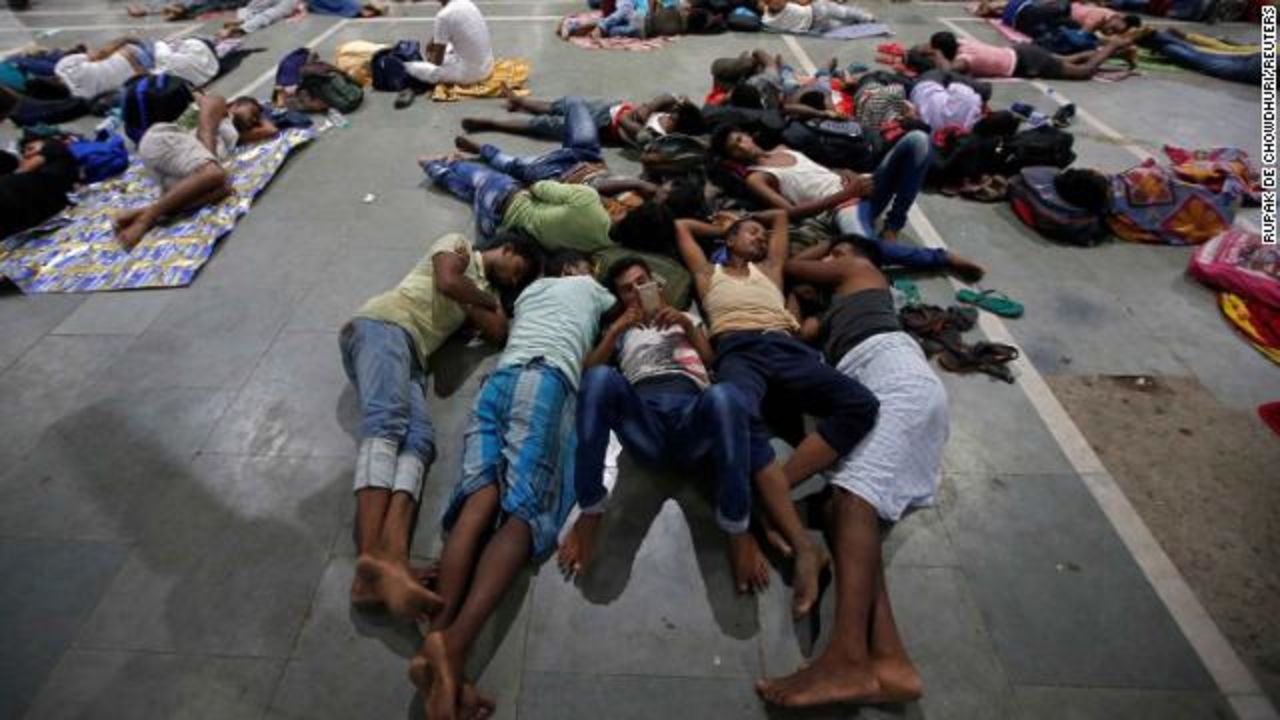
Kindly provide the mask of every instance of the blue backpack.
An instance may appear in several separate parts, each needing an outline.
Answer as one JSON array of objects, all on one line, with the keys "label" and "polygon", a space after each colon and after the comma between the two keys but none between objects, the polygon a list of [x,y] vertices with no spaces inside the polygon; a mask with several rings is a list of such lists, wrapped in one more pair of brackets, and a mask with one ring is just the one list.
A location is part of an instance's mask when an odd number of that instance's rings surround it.
[{"label": "blue backpack", "polygon": [[103,130],[92,140],[78,140],[68,144],[68,150],[80,168],[82,182],[95,183],[123,173],[128,168],[129,158],[124,139],[118,135]]},{"label": "blue backpack", "polygon": [[1095,50],[1098,46],[1098,39],[1096,35],[1084,30],[1060,26],[1051,31],[1040,35],[1035,40],[1036,44],[1058,55],[1068,55]]},{"label": "blue backpack", "polygon": [[423,61],[420,43],[412,40],[401,40],[392,47],[381,50],[374,54],[371,61],[372,85],[375,90],[397,92],[409,88],[420,91],[425,90],[426,85],[410,76],[405,67],[406,62]]},{"label": "blue backpack", "polygon": [[190,84],[180,78],[166,74],[138,76],[126,82],[121,91],[121,107],[125,133],[135,144],[139,143],[148,129],[155,124],[175,121],[194,103],[194,93]]}]

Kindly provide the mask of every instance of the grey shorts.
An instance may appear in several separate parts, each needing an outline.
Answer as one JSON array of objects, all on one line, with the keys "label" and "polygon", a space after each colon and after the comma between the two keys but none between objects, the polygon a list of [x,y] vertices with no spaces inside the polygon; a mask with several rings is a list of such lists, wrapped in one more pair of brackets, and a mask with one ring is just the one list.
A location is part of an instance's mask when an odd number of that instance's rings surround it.
[{"label": "grey shorts", "polygon": [[225,157],[230,148],[234,148],[237,138],[236,132],[229,120],[225,120],[219,128],[218,151],[217,155],[199,141],[194,130],[185,129],[173,123],[161,123],[151,126],[143,137],[138,147],[138,157],[147,169],[156,176],[165,191],[200,169],[207,163],[221,164],[220,157]]}]

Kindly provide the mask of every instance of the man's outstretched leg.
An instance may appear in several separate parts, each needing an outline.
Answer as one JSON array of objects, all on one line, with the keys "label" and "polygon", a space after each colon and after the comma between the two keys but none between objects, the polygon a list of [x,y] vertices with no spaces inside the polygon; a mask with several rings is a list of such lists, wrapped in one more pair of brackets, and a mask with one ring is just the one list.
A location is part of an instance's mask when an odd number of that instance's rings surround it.
[{"label": "man's outstretched leg", "polygon": [[836,611],[831,643],[813,663],[789,676],[759,682],[756,689],[764,699],[772,703],[789,707],[805,707],[835,703],[861,703],[877,701],[881,690],[869,651],[868,632],[876,591],[876,580],[881,561],[878,520],[876,510],[864,500],[837,487],[833,493],[833,513],[830,530],[835,564]]},{"label": "man's outstretched leg", "polygon": [[922,681],[917,670],[909,657],[899,634],[889,601],[882,557],[876,572],[876,596],[872,610],[870,644],[872,666],[880,686],[880,691],[875,701],[881,703],[904,703],[919,699],[923,693]]}]

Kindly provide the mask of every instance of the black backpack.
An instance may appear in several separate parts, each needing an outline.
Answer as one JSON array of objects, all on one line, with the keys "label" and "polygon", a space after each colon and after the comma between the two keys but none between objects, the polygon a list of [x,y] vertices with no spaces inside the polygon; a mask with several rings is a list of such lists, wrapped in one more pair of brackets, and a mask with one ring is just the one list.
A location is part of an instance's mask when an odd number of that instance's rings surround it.
[{"label": "black backpack", "polygon": [[851,120],[826,120],[813,119],[804,121],[791,121],[782,132],[781,139],[786,145],[802,152],[820,165],[865,172],[875,168],[877,153],[876,137],[865,132],[859,123]]},{"label": "black backpack", "polygon": [[423,60],[420,43],[412,40],[401,40],[391,47],[377,51],[372,57],[371,63],[372,85],[375,90],[397,92],[409,88],[419,92],[424,91],[427,85],[411,77],[405,67],[405,63]]},{"label": "black backpack", "polygon": [[1023,167],[1046,166],[1065,168],[1072,164],[1076,158],[1073,148],[1074,139],[1072,135],[1059,129],[1046,126],[1021,131],[1004,142],[997,151],[1001,174],[1008,176],[1016,175]]},{"label": "black backpack", "polygon": [[673,133],[655,139],[646,145],[641,155],[640,160],[646,176],[658,182],[681,177],[704,176],[706,172],[709,154],[706,146],[698,139],[690,136]]},{"label": "black backpack", "polygon": [[348,75],[332,65],[322,62],[309,62],[301,67],[301,79],[299,85],[300,94],[321,102],[329,108],[335,109],[342,113],[351,113],[361,105],[363,98],[363,88]]},{"label": "black backpack", "polygon": [[174,122],[194,103],[194,93],[190,84],[184,80],[168,74],[138,76],[127,81],[121,89],[121,110],[125,133],[135,144],[139,143],[147,130],[156,123]]}]

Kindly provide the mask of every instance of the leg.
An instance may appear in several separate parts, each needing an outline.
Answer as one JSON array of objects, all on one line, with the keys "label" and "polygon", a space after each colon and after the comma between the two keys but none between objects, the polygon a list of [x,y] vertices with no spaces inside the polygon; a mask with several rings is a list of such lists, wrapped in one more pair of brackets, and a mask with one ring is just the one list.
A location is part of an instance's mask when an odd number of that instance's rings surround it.
[{"label": "leg", "polygon": [[793,616],[797,619],[808,615],[817,599],[820,573],[830,562],[830,556],[812,541],[791,497],[791,486],[780,462],[771,462],[755,474],[754,479],[766,511],[791,548],[794,559],[795,587],[792,606]]},{"label": "leg", "polygon": [[462,127],[468,133],[490,131],[544,139],[558,139],[563,132],[564,123],[562,118],[552,115],[538,115],[533,118],[511,119],[476,118],[463,118]]},{"label": "leg", "polygon": [[[1122,45],[1117,42],[1108,42],[1097,49],[1082,57],[1061,61],[1059,71],[1060,79],[1091,79],[1099,67],[1117,51]],[[1053,79],[1052,73],[1046,73],[1046,78]]]},{"label": "leg", "polygon": [[1190,43],[1180,40],[1170,33],[1161,31],[1153,34],[1152,38],[1158,52],[1181,66],[1220,79],[1257,85],[1261,80],[1261,54],[1239,55],[1220,54],[1203,50]]},{"label": "leg", "polygon": [[464,201],[472,203],[481,240],[492,239],[502,221],[502,211],[508,197],[519,188],[518,183],[514,178],[496,171],[480,163],[461,161],[439,160],[422,161],[423,169],[433,182]]},{"label": "leg", "polygon": [[790,707],[804,707],[842,702],[847,703],[877,701],[881,688],[875,674],[869,650],[868,631],[876,589],[876,580],[881,561],[878,519],[874,508],[863,500],[838,488],[834,494],[834,514],[830,529],[835,559],[836,611],[831,642],[820,657],[807,667],[787,677],[757,683],[758,692],[769,702]]},{"label": "leg", "polygon": [[905,226],[908,212],[922,188],[930,163],[930,139],[923,131],[913,131],[900,139],[881,162],[874,173],[874,186],[871,196],[859,203],[859,211],[864,220],[869,219],[873,222],[888,208],[884,223],[885,230],[899,231]]},{"label": "leg", "polygon": [[[903,703],[915,701],[922,696],[923,691],[921,678],[909,656],[898,632],[888,595],[882,556],[876,567],[876,594],[871,614],[870,647],[872,667],[880,687],[880,692],[876,700],[883,703]],[[838,491],[836,495],[849,495]]]},{"label": "leg", "polygon": [[227,174],[220,165],[211,161],[183,179],[162,195],[156,202],[136,213],[123,214],[117,218],[116,236],[121,245],[127,250],[131,249],[141,240],[143,236],[163,218],[172,215],[189,212],[222,200],[232,194]]},{"label": "leg", "polygon": [[508,92],[506,96],[507,108],[509,112],[522,111],[529,114],[538,115],[544,115],[552,113],[553,101],[519,96],[512,93]]}]

